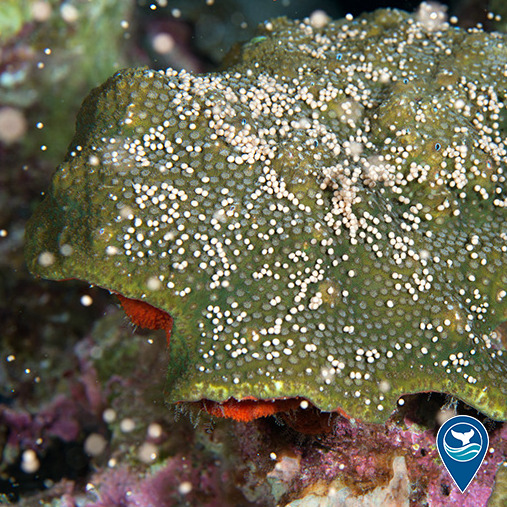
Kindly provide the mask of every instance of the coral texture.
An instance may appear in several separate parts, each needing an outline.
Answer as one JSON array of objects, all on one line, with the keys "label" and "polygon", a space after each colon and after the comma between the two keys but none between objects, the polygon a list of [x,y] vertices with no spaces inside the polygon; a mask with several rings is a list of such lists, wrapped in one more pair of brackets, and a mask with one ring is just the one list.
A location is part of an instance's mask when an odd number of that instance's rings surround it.
[{"label": "coral texture", "polygon": [[233,66],[222,73],[204,75],[136,69],[119,72],[87,97],[78,119],[76,133],[64,163],[57,169],[51,187],[27,228],[27,261],[33,273],[52,279],[80,278],[169,313],[174,319],[169,356],[170,401],[207,399],[222,402],[231,398],[268,400],[303,396],[323,411],[343,410],[350,416],[372,422],[386,421],[400,395],[431,390],[453,394],[497,421],[507,419],[507,365],[504,345],[495,329],[507,318],[507,252],[505,167],[506,157],[505,109],[507,74],[506,37],[475,30],[469,32],[395,10],[379,10],[372,14],[332,22],[322,17],[293,22],[283,18],[266,22],[260,35],[245,45]]}]

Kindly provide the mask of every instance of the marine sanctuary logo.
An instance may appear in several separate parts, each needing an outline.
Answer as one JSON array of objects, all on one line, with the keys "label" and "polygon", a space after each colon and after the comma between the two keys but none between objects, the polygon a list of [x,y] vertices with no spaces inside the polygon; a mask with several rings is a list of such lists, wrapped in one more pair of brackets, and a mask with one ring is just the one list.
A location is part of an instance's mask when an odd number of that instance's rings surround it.
[{"label": "marine sanctuary logo", "polygon": [[459,415],[451,418],[444,423],[440,428],[437,435],[437,448],[441,458],[447,470],[462,493],[464,493],[479,469],[482,463],[489,446],[489,438],[485,428],[481,422],[472,417],[464,415]]}]

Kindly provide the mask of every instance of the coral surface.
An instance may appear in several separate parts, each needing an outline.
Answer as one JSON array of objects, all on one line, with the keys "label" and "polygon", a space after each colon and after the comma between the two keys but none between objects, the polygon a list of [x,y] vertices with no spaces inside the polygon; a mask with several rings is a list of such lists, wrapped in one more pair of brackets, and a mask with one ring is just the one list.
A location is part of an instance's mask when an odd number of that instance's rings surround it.
[{"label": "coral surface", "polygon": [[79,114],[76,133],[64,163],[57,170],[50,189],[27,228],[27,262],[33,273],[52,279],[81,278],[142,303],[129,312],[136,324],[170,329],[160,310],[174,316],[169,359],[170,401],[272,399],[303,396],[323,411],[340,410],[369,422],[386,421],[400,395],[431,390],[453,394],[494,419],[507,419],[507,368],[505,346],[494,329],[505,320],[507,309],[506,148],[505,109],[507,74],[506,39],[503,35],[457,29],[421,8],[415,16],[391,9],[333,22],[319,15],[302,22],[282,19],[266,22],[260,35],[244,46],[234,66],[223,73],[204,75],[136,69],[119,72],[87,97]]}]

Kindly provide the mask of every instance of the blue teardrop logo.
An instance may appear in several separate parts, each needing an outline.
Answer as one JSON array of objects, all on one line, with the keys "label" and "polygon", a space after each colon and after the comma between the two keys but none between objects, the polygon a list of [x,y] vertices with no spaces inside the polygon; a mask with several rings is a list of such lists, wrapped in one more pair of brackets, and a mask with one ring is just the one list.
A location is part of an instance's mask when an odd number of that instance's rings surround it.
[{"label": "blue teardrop logo", "polygon": [[471,416],[460,415],[451,418],[444,423],[439,430],[437,436],[437,448],[441,458],[447,470],[462,493],[464,493],[470,483],[475,476],[482,463],[489,446],[489,437],[485,428],[481,422]]}]

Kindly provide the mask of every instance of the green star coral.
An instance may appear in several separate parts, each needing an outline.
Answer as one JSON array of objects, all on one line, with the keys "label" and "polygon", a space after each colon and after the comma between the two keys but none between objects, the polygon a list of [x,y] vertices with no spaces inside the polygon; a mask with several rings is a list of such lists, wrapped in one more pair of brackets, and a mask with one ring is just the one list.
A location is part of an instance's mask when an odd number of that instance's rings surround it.
[{"label": "green star coral", "polygon": [[260,36],[245,46],[234,65],[225,72],[205,75],[141,69],[121,71],[91,93],[83,105],[70,151],[27,229],[27,260],[31,272],[49,279],[83,279],[169,312],[175,318],[170,350],[169,401],[255,397],[261,399],[303,396],[325,411],[341,408],[352,416],[371,421],[385,421],[402,394],[429,391],[448,392],[495,419],[507,420],[507,354],[498,330],[507,317],[506,137],[507,37],[426,23],[398,10],[380,10],[363,17],[323,23],[278,19],[265,23]]}]

